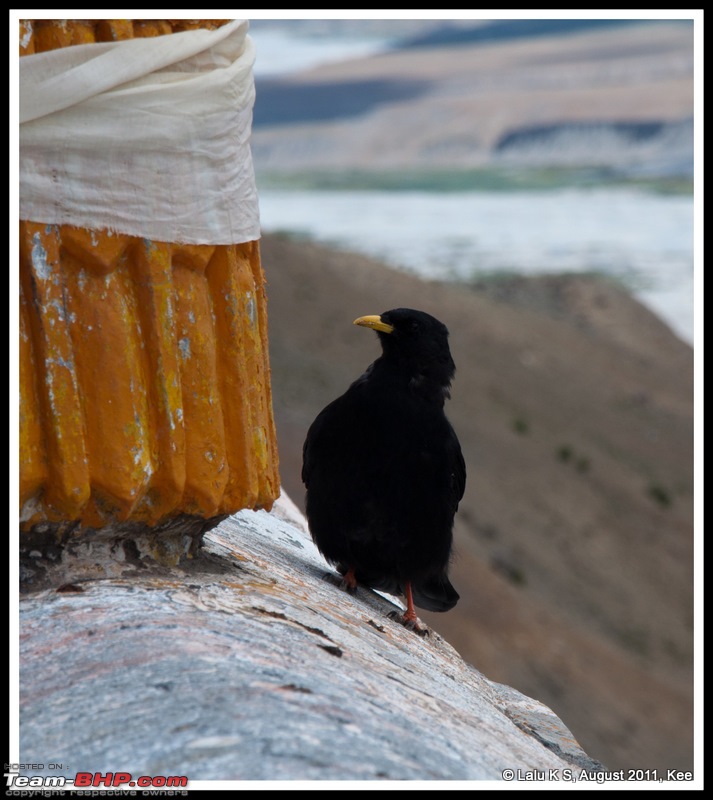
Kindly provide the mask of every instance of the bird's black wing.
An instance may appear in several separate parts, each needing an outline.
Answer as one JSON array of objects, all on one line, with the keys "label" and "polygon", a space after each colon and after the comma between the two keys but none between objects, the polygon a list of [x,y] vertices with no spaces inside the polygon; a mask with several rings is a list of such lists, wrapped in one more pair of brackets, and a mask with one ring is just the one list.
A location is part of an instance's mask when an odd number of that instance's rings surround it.
[{"label": "bird's black wing", "polygon": [[320,434],[324,419],[328,411],[329,407],[328,405],[315,419],[309,429],[303,445],[303,459],[301,477],[305,487],[309,488],[309,479],[314,466],[314,454],[315,446]]},{"label": "bird's black wing", "polygon": [[354,419],[359,407],[355,392],[368,383],[375,364],[371,364],[366,370],[349,388],[345,393],[325,406],[315,419],[309,429],[303,445],[303,461],[301,477],[305,487],[309,488],[310,476],[320,460],[324,461],[326,448],[334,452],[337,440],[343,446],[348,442],[353,430]]},{"label": "bird's black wing", "polygon": [[329,471],[339,451],[347,452],[352,425],[353,410],[350,400],[350,394],[347,392],[330,403],[317,415],[309,429],[303,445],[303,460],[301,477],[305,487],[309,489],[310,481],[316,470]]},{"label": "bird's black wing", "polygon": [[303,444],[301,478],[303,483],[307,488],[309,485],[309,477],[311,469],[310,452],[310,435],[312,431],[312,426],[310,428]]},{"label": "bird's black wing", "polygon": [[453,513],[457,510],[459,503],[463,496],[465,490],[466,480],[466,467],[459,441],[453,428],[451,426],[448,444],[449,459],[451,466],[451,493]]}]

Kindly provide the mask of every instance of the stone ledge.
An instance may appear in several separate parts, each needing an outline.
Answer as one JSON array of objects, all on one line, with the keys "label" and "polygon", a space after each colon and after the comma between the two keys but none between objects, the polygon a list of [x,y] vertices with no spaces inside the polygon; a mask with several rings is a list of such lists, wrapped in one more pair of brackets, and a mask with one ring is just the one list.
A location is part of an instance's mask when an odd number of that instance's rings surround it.
[{"label": "stone ledge", "polygon": [[205,536],[203,549],[184,566],[134,572],[127,576],[85,580],[24,596],[20,602],[21,656],[21,764],[46,763],[48,758],[66,766],[65,774],[125,770],[135,775],[186,775],[192,781],[235,780],[502,780],[503,770],[556,774],[568,769],[596,771],[603,767],[587,756],[552,710],[486,678],[466,662],[435,632],[423,640],[388,618],[393,602],[363,588],[353,598],[324,577],[329,571],[313,544],[297,511],[282,498],[272,513],[244,511],[226,519]]}]

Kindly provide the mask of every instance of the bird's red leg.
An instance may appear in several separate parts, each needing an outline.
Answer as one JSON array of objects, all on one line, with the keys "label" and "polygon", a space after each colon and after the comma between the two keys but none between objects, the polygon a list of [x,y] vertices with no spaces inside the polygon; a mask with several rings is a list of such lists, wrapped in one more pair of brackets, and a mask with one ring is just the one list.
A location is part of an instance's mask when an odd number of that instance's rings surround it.
[{"label": "bird's red leg", "polygon": [[428,633],[428,629],[420,627],[418,623],[418,618],[416,614],[413,600],[411,584],[410,582],[405,582],[405,592],[407,604],[407,608],[406,611],[400,619],[401,623],[406,627],[412,630],[423,637]]},{"label": "bird's red leg", "polygon": [[358,584],[353,567],[350,567],[346,573],[342,577],[340,586],[351,594],[355,594],[357,590]]},{"label": "bird's red leg", "polygon": [[415,610],[412,594],[411,583],[406,581],[405,588],[405,592],[407,603],[407,609],[403,616],[403,620],[405,624],[410,624],[417,625],[418,619]]}]

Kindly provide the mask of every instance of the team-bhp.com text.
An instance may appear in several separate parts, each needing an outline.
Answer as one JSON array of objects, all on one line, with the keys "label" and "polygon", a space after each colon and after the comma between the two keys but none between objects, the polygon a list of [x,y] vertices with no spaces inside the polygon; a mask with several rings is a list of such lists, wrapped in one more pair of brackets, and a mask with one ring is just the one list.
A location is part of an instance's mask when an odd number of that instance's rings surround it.
[{"label": "team-bhp.com text", "polygon": [[188,784],[188,778],[184,776],[141,776],[134,778],[130,772],[114,772],[100,773],[78,772],[74,777],[37,775],[33,776],[21,775],[12,771],[4,773],[6,780],[6,788],[10,794],[11,790],[46,789],[100,788],[102,787],[115,789],[128,787],[143,789],[176,789],[185,788]]}]

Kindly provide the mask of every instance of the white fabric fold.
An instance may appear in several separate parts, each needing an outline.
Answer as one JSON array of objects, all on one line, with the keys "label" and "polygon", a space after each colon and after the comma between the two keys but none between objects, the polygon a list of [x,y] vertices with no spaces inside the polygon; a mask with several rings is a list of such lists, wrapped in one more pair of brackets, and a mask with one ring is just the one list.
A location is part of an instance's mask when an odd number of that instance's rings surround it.
[{"label": "white fabric fold", "polygon": [[258,201],[250,147],[250,136],[254,98],[254,49],[246,21],[236,20],[212,31],[196,30],[156,37],[75,46],[23,57],[20,61],[20,217],[27,220],[109,230],[160,241],[196,244],[232,244],[255,240],[260,236]]}]

